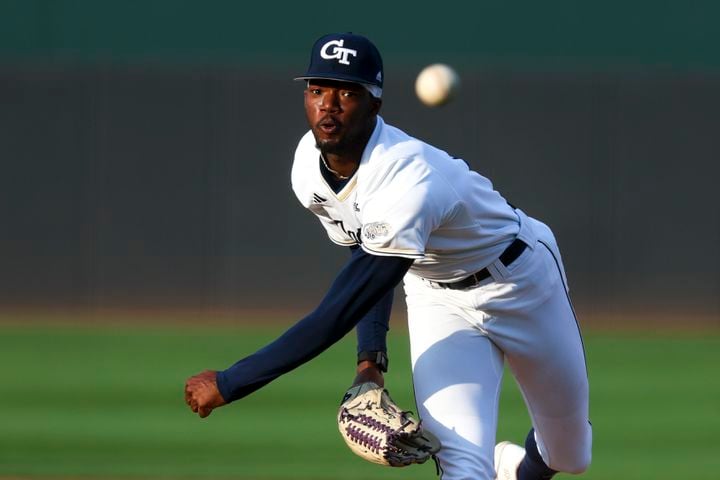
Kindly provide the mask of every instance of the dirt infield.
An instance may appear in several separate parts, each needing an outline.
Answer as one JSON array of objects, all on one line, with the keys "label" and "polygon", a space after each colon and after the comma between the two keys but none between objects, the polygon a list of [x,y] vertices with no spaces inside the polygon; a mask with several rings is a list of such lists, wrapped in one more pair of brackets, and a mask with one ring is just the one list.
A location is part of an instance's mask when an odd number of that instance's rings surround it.
[{"label": "dirt infield", "polygon": [[[117,326],[125,325],[159,327],[167,325],[207,327],[277,326],[292,324],[310,312],[311,308],[224,309],[208,308],[175,309],[171,308],[87,308],[61,306],[54,308],[0,307],[0,326],[43,325],[66,326],[78,325]],[[693,331],[720,331],[720,313],[713,311],[652,311],[640,309],[627,309],[615,308],[605,311],[579,306],[577,312],[581,328],[596,331],[665,331],[670,332]],[[406,315],[403,306],[397,305],[391,319],[391,329],[406,331]]]}]

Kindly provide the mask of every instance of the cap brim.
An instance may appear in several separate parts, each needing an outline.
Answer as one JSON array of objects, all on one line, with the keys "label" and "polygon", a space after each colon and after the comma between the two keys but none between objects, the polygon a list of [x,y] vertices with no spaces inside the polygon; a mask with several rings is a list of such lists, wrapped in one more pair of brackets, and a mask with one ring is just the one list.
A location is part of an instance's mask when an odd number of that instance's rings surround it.
[{"label": "cap brim", "polygon": [[309,75],[310,74],[298,77],[296,77],[292,80],[296,81],[317,79],[334,80],[355,83],[363,85],[365,84],[374,85],[379,87],[381,86],[374,83],[369,83],[366,81],[357,77],[353,76],[338,74],[319,74]]}]

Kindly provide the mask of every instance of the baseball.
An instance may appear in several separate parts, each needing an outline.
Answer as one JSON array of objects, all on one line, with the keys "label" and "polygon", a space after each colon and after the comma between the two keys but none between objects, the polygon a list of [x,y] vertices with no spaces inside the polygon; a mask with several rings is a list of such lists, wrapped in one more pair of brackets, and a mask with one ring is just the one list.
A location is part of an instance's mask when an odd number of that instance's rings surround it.
[{"label": "baseball", "polygon": [[456,72],[450,66],[443,64],[435,64],[425,67],[416,78],[415,87],[416,94],[422,103],[428,106],[435,107],[445,104],[453,98],[459,88],[460,80]]}]

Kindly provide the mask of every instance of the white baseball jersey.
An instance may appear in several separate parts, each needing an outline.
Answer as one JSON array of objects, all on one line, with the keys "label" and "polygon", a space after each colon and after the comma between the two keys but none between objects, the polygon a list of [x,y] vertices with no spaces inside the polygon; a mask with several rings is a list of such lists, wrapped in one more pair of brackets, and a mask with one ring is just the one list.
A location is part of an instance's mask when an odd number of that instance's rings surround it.
[{"label": "white baseball jersey", "polygon": [[[384,123],[380,117],[363,154],[357,171],[337,195],[323,177],[313,135],[309,131],[298,144],[292,171],[292,186],[300,202],[318,216],[332,241],[341,245],[360,244],[368,254],[408,257],[415,261],[404,279],[416,404],[424,425],[439,438],[443,446],[437,456],[444,480],[501,478],[498,469],[515,470],[517,465],[495,467],[493,459],[503,367],[506,359],[524,395],[533,424],[537,451],[549,469],[580,474],[588,466],[591,456],[592,433],[588,418],[589,390],[581,335],[569,299],[564,269],[557,244],[548,226],[509,206],[486,178],[470,170],[465,163]],[[486,267],[492,276],[465,290],[446,289],[424,279],[447,282],[457,280]],[[498,257],[516,237],[524,241],[528,248],[507,266]]]},{"label": "white baseball jersey", "polygon": [[304,135],[296,149],[292,172],[292,187],[300,202],[317,215],[332,241],[340,245],[361,244],[363,249],[370,254],[406,257],[416,259],[409,273],[435,281],[453,281],[461,279],[491,264],[515,238],[519,230],[518,215],[486,178],[469,170],[466,163],[387,124],[378,115],[377,124],[365,149],[357,171],[340,192],[335,193],[322,176],[318,151],[311,130]]}]

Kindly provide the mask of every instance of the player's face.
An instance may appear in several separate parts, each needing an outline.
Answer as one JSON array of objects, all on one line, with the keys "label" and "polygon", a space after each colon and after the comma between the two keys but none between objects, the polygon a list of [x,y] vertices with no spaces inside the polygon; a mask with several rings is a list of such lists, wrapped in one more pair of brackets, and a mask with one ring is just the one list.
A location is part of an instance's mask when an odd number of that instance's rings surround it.
[{"label": "player's face", "polygon": [[353,83],[330,80],[310,80],[304,94],[304,100],[306,115],[318,147],[324,153],[341,155],[363,149],[374,128],[381,101],[375,98],[361,85]]}]

